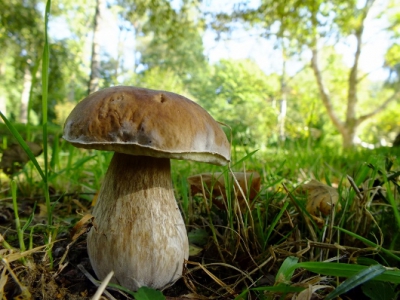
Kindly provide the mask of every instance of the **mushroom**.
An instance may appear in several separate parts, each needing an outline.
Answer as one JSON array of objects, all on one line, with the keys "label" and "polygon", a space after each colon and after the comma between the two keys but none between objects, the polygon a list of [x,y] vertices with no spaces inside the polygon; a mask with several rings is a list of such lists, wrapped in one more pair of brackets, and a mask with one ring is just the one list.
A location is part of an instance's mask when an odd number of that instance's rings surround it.
[{"label": "mushroom", "polygon": [[230,145],[225,134],[217,122],[202,108],[194,102],[180,95],[169,92],[122,86],[103,89],[92,94],[77,104],[68,117],[64,126],[64,139],[77,147],[110,151],[115,151],[99,192],[98,199],[93,212],[94,224],[87,236],[87,249],[92,266],[99,279],[104,279],[110,271],[114,271],[113,282],[132,290],[136,290],[142,286],[159,289],[174,282],[181,277],[185,261],[188,257],[188,241],[185,225],[175,199],[170,172],[170,158],[205,162],[218,165],[226,165],[230,159]]}]

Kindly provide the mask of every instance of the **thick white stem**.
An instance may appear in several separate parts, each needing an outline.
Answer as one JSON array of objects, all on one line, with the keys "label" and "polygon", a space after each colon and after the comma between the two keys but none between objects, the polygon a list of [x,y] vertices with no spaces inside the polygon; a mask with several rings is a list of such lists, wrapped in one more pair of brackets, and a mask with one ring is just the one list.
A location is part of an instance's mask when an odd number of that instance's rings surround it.
[{"label": "thick white stem", "polygon": [[101,280],[111,271],[116,272],[112,281],[132,290],[136,290],[142,286],[161,288],[179,278],[182,273],[184,262],[188,257],[188,240],[184,222],[175,199],[171,180],[169,159],[137,156],[115,153],[104,180],[93,212],[94,218],[94,225],[88,235],[88,252],[94,271]]}]

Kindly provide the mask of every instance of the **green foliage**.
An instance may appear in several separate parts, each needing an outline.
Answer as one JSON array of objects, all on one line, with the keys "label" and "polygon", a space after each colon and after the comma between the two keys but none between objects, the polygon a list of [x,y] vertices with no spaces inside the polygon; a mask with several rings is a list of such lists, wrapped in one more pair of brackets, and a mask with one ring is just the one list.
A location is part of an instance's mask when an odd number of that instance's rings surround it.
[{"label": "green foliage", "polygon": [[[400,42],[397,42],[392,45],[388,50],[385,56],[385,63],[386,67],[390,70],[390,75],[387,81],[387,85],[390,86],[395,87],[399,84],[400,78]],[[399,19],[400,21],[400,16]]]},{"label": "green foliage", "polygon": [[330,300],[335,298],[342,294],[347,292],[361,284],[373,279],[379,275],[385,272],[385,268],[381,265],[377,264],[360,271],[352,276],[348,278],[337,287],[334,291],[327,295],[328,296],[324,299]]},{"label": "green foliage", "polygon": [[390,300],[397,299],[396,294],[394,288],[394,286],[388,282],[372,281],[368,281],[362,285],[362,292],[372,300]]},{"label": "green foliage", "polygon": [[135,297],[136,300],[164,300],[166,299],[161,292],[147,287],[141,287],[138,291],[133,293]]},{"label": "green foliage", "polygon": [[294,267],[298,262],[299,259],[295,257],[287,257],[283,262],[277,273],[275,280],[275,285],[291,283],[290,282],[294,272]]},{"label": "green foliage", "polygon": [[400,45],[396,43],[397,44],[393,44],[388,50],[385,56],[385,61],[387,66],[391,68],[395,68],[399,63],[400,59]]},{"label": "green foliage", "polygon": [[155,66],[171,70],[176,74],[186,83],[191,81],[191,79],[197,77],[198,72],[205,67],[206,61],[203,52],[203,47],[202,38],[200,34],[202,25],[198,18],[195,8],[184,3],[178,12],[168,5],[158,7],[150,16],[148,21],[143,27],[143,33],[147,36],[152,37],[150,41],[141,45],[142,49],[141,63],[150,69]]},{"label": "green foliage", "polygon": [[[350,280],[356,280],[367,278],[368,280],[368,273],[373,273],[375,281],[377,280],[399,284],[400,282],[400,271],[387,269],[380,265],[375,265],[371,270],[371,267],[364,266],[352,264],[338,263],[316,262],[302,262],[293,266],[292,269],[302,268],[315,273],[332,276],[340,277],[353,278]],[[366,281],[360,280],[360,284]]]},{"label": "green foliage", "polygon": [[10,116],[12,116],[11,120],[18,120],[20,103],[12,99],[20,99],[24,75],[27,69],[30,73],[38,62],[43,42],[42,16],[37,7],[37,1],[5,1],[1,0],[0,5],[1,9],[0,14],[0,47],[2,50],[2,58],[0,61],[0,91],[4,98],[0,101],[6,101],[6,106]]},{"label": "green foliage", "polygon": [[156,66],[152,68],[145,71],[141,75],[138,79],[138,86],[145,87],[145,88],[163,90],[168,91],[172,91],[176,93],[181,94],[190,98],[192,98],[189,93],[181,78],[174,71]]},{"label": "green foliage", "polygon": [[204,107],[218,120],[229,125],[232,129],[233,143],[236,145],[245,145],[253,147],[262,147],[269,135],[268,133],[274,131],[274,127],[276,123],[277,115],[276,109],[272,106],[272,102],[276,93],[276,86],[277,78],[273,76],[266,76],[254,62],[247,60],[238,61],[228,60],[222,60],[214,66],[210,81],[205,90],[207,93],[204,97],[199,99],[199,103]]}]

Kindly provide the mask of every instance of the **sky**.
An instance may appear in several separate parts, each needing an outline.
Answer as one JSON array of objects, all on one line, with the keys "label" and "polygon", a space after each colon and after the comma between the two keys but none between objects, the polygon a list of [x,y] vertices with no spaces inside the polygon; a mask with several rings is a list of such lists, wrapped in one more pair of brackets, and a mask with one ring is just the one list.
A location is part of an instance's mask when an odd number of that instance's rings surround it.
[{"label": "sky", "polygon": [[[273,43],[264,39],[255,37],[251,35],[247,32],[243,31],[235,33],[235,40],[219,42],[215,42],[215,32],[207,31],[203,39],[206,48],[205,52],[212,63],[224,58],[228,57],[237,59],[250,58],[257,62],[261,69],[267,73],[280,72],[282,64],[282,58],[279,51],[273,50]],[[360,69],[365,72],[370,73],[369,78],[374,81],[381,81],[386,79],[388,75],[388,71],[382,68],[386,51],[390,44],[390,36],[381,31],[389,23],[385,20],[376,20],[377,15],[388,2],[385,0],[377,0],[368,17],[366,24],[363,38],[364,43],[360,60]],[[355,39],[351,38],[344,42],[336,45],[336,51],[343,56],[345,64],[350,67],[353,63],[355,47]],[[229,6],[230,0],[217,0],[220,4],[218,9],[224,10]],[[301,63],[292,62],[290,73],[294,74],[297,70],[303,66]],[[257,6],[259,0],[251,0],[252,5]],[[210,4],[216,1],[207,0]]]},{"label": "sky", "polygon": [[[210,30],[206,30],[203,38],[205,50],[205,54],[209,59],[210,63],[214,63],[224,58],[241,59],[249,58],[255,61],[265,73],[280,72],[282,64],[282,58],[279,51],[274,50],[274,46],[272,42],[258,37],[255,31],[251,32],[239,30],[232,35],[234,39],[222,41],[216,41],[216,34]],[[384,55],[390,43],[390,39],[388,35],[382,32],[382,28],[388,24],[384,20],[366,22],[366,26],[364,34],[364,46],[360,60],[360,69],[369,73],[369,79],[376,81],[381,81],[386,79],[388,75],[387,71],[382,68]],[[115,15],[109,10],[104,10],[101,32],[102,32],[102,49],[111,56],[116,58],[118,51],[118,23]],[[124,64],[127,69],[134,67],[135,40],[134,31],[122,32],[122,43],[121,47],[124,57]],[[338,53],[343,54],[344,62],[350,67],[353,62],[353,55],[355,47],[355,40],[349,39],[342,43],[335,46]],[[234,2],[238,2],[238,0],[205,0],[203,3],[203,10],[222,11],[228,11]],[[68,25],[60,19],[50,25],[50,35],[59,38],[68,37]],[[368,18],[373,21],[379,12],[381,5],[385,4],[386,0],[377,0],[375,5]],[[288,65],[288,71],[289,75],[293,74],[303,65],[298,62],[293,62]],[[250,0],[251,5],[257,6],[259,0]],[[90,48],[86,51],[90,56]],[[179,0],[174,1],[178,6]],[[90,40],[87,45],[90,47]]]}]

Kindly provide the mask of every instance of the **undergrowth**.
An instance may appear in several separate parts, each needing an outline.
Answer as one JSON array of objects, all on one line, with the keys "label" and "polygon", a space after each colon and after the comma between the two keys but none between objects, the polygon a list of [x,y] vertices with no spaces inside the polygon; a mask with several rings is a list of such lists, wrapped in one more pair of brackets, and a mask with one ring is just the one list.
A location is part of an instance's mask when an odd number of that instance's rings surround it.
[{"label": "undergrowth", "polygon": [[[174,161],[172,167],[177,199],[186,222],[191,246],[191,254],[183,280],[162,292],[167,296],[177,296],[185,294],[199,295],[210,298],[241,299],[273,299],[289,295],[299,295],[305,291],[323,298],[336,289],[353,299],[352,293],[369,295],[377,288],[393,291],[389,295],[396,295],[399,278],[397,268],[400,260],[399,245],[399,226],[398,207],[399,195],[398,178],[400,170],[398,152],[394,149],[383,149],[355,152],[350,155],[338,155],[332,158],[331,152],[319,148],[314,156],[305,157],[303,153],[291,152],[290,156],[276,155],[274,161],[264,153],[252,152],[237,162],[223,168],[185,161]],[[46,199],[41,190],[41,177],[36,175],[34,163],[30,162],[9,179],[2,174],[2,204],[13,203],[13,210],[26,206],[32,207],[30,213],[7,220],[2,230],[3,246],[2,258],[10,264],[8,273],[14,268],[33,269],[50,274],[56,289],[69,289],[68,284],[62,284],[64,263],[74,260],[70,253],[74,251],[74,242],[67,235],[85,213],[89,212],[109,163],[110,153],[75,149],[57,137],[50,148],[49,191],[54,222],[51,226],[42,223],[47,219]],[[324,224],[317,224],[307,210],[307,195],[298,191],[303,183],[312,179],[336,188],[339,195],[338,209],[334,209],[329,216],[319,215]],[[216,197],[211,193],[192,193],[187,177],[199,173],[220,171],[226,188],[223,194]],[[246,192],[237,188],[234,177],[229,175],[232,171],[245,172],[250,170],[261,174],[261,186],[257,194],[250,199]],[[20,281],[21,286],[31,291],[35,289],[22,271]],[[85,232],[78,239],[80,251],[85,252]],[[340,290],[345,278],[353,278],[352,284]],[[377,275],[372,278],[358,277],[363,271]],[[40,155],[37,160],[40,167],[45,165]],[[289,261],[290,272],[282,270]],[[86,268],[90,274],[90,265],[86,259]],[[383,267],[373,272],[367,268]],[[85,292],[97,290],[94,286]],[[49,294],[47,300],[54,296],[54,292]],[[68,250],[67,258],[61,259]]]}]

